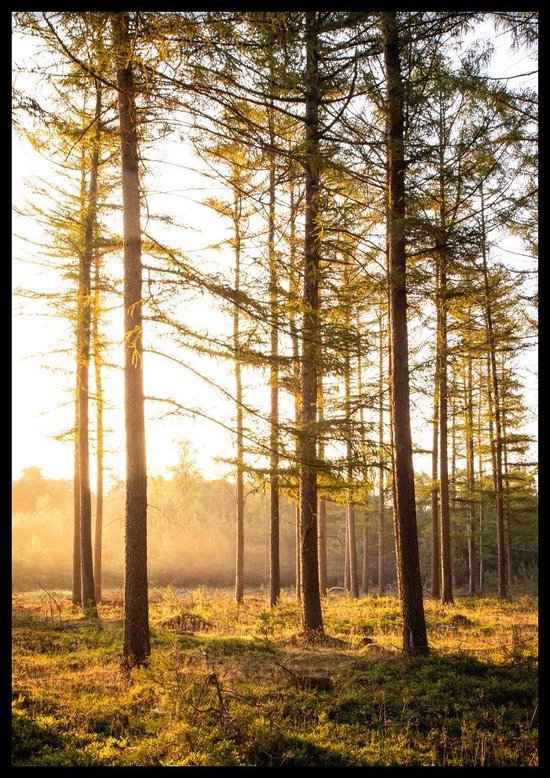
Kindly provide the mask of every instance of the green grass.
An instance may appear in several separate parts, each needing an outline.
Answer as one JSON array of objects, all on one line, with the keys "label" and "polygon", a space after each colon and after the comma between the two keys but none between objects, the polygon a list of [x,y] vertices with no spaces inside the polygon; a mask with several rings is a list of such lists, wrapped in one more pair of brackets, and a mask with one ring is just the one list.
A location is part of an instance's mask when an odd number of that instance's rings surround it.
[{"label": "green grass", "polygon": [[512,601],[458,599],[454,607],[427,600],[426,613],[431,654],[422,660],[402,657],[400,604],[394,597],[326,598],[323,607],[325,630],[335,640],[311,647],[300,638],[300,607],[288,595],[270,612],[266,596],[255,593],[238,607],[228,592],[201,588],[189,593],[165,589],[151,592],[152,657],[148,667],[121,672],[122,606],[116,592],[100,608],[100,622],[82,618],[66,593],[53,593],[62,610],[52,614],[46,595],[35,593],[13,595],[13,764],[31,766],[399,766],[537,766],[537,604],[528,598]]}]

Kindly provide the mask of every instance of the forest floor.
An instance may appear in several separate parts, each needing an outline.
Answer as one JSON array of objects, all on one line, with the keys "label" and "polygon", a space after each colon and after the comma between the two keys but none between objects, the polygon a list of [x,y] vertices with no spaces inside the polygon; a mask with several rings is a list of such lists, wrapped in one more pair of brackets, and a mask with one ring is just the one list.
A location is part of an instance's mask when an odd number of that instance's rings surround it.
[{"label": "forest floor", "polygon": [[322,603],[327,642],[308,646],[300,638],[300,607],[288,592],[271,612],[265,593],[245,593],[244,604],[236,605],[229,591],[209,589],[177,590],[169,588],[151,590],[150,618],[152,651],[149,666],[124,673],[120,667],[123,628],[122,593],[107,591],[96,621],[82,616],[65,591],[13,593],[12,765],[24,766],[536,766],[538,762],[537,601],[527,596],[511,601],[457,597],[454,605],[444,606],[430,598],[425,604],[431,654],[426,658],[404,658],[401,653],[400,602],[393,596],[328,597]]}]

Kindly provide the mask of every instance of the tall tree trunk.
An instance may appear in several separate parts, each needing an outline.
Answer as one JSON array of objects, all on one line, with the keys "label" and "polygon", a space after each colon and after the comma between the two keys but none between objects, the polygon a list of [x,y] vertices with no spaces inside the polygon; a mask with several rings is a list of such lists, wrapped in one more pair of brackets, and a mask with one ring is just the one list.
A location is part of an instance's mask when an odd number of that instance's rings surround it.
[{"label": "tall tree trunk", "polygon": [[[82,601],[81,568],[80,512],[80,491],[79,448],[78,432],[79,426],[78,385],[78,356],[77,358],[75,405],[74,457],[73,496],[73,558],[72,581],[72,601],[73,605],[80,605]],[[77,356],[80,349],[77,332]]]},{"label": "tall tree trunk", "polygon": [[439,401],[439,485],[440,507],[441,551],[441,602],[448,603],[453,603],[451,542],[449,498],[448,454],[448,407],[447,384],[447,351],[446,347],[447,335],[446,312],[446,273],[443,267],[440,267],[439,278],[440,311],[439,328],[440,354]]},{"label": "tall tree trunk", "polygon": [[[296,232],[297,202],[295,194],[295,176],[291,174],[289,186],[290,204],[290,250],[289,273],[289,288],[291,304],[289,308],[289,327],[291,336],[294,396],[294,417],[296,428],[300,426],[301,412],[301,367],[298,326],[296,320],[296,303],[299,293],[299,288],[296,245]],[[301,556],[300,509],[299,494],[298,492],[295,508],[295,585],[296,599],[301,602],[302,597],[301,578]],[[297,436],[295,454],[296,462],[300,462],[300,444]]]},{"label": "tall tree trunk", "polygon": [[96,515],[94,545],[94,577],[96,602],[100,603],[102,599],[102,551],[103,517],[104,487],[103,479],[104,461],[104,433],[103,412],[104,404],[102,380],[102,358],[99,328],[100,304],[100,291],[99,254],[96,258],[94,315],[93,324],[94,358],[96,405]]},{"label": "tall tree trunk", "polygon": [[[363,595],[368,593],[371,587],[370,546],[369,530],[370,530],[369,522],[370,512],[369,499],[367,495],[365,502],[365,512],[363,530],[362,578],[361,585]],[[362,457],[365,457],[366,447],[365,422],[364,417],[363,390],[362,349],[361,336],[359,336],[357,369],[358,387],[358,395],[361,399],[361,402],[359,415]],[[367,471],[364,467],[365,483],[367,483]],[[360,321],[358,321],[358,332],[360,332]]]},{"label": "tall tree trunk", "polygon": [[131,60],[133,48],[129,32],[129,12],[113,13],[113,27],[117,66],[118,103],[121,151],[124,236],[124,303],[125,389],[126,465],[125,565],[123,664],[128,667],[146,664],[150,654],[150,639],[148,605],[147,548],[147,490],[143,368],[141,229],[140,220],[140,190],[135,92]]},{"label": "tall tree trunk", "polygon": [[483,188],[481,185],[481,246],[483,281],[484,279],[486,328],[489,351],[490,380],[493,399],[493,407],[492,416],[494,423],[494,475],[497,547],[498,565],[498,592],[500,598],[506,598],[506,561],[504,529],[503,486],[502,426],[501,417],[499,380],[496,359],[496,342],[493,323],[493,311],[487,261],[486,233]]},{"label": "tall tree trunk", "polygon": [[401,597],[403,617],[403,652],[411,655],[426,654],[428,650],[421,581],[417,530],[410,416],[405,237],[405,201],[403,124],[403,87],[401,74],[398,31],[396,12],[382,12],[381,17],[387,85],[387,117],[388,199],[387,227],[388,241],[388,264],[390,288],[391,374],[391,412],[395,451],[395,485],[399,555],[398,561],[401,571]]},{"label": "tall tree trunk", "polygon": [[378,478],[378,533],[379,537],[378,556],[378,587],[380,595],[384,593],[386,584],[385,575],[385,514],[384,485],[384,403],[384,371],[383,367],[384,361],[383,313],[381,309],[379,320],[380,327],[379,332],[379,375],[378,398],[378,433],[379,455]]},{"label": "tall tree trunk", "polygon": [[[347,476],[346,534],[349,570],[349,590],[353,598],[357,598],[359,594],[357,568],[356,534],[355,521],[355,506],[353,500],[353,464],[352,431],[351,384],[351,365],[349,343],[345,344],[346,349],[344,371],[345,392],[346,436]],[[347,287],[349,283],[349,275],[346,267],[344,271],[344,286]],[[350,327],[350,317],[346,313],[346,327]]]},{"label": "tall tree trunk", "polygon": [[472,364],[472,355],[469,350],[467,357],[466,378],[465,396],[466,400],[465,411],[466,462],[467,479],[468,509],[467,521],[468,529],[468,552],[469,574],[469,593],[473,595],[477,589],[477,571],[476,548],[475,515],[474,493],[475,485],[474,440],[473,411],[473,387]]},{"label": "tall tree trunk", "polygon": [[[76,299],[76,308],[75,393],[75,410],[73,491],[73,557],[72,586],[72,604],[77,605],[82,605],[82,570],[81,547],[81,491],[80,484],[81,478],[79,461],[80,441],[80,394],[82,342],[82,307],[84,302],[81,292],[81,282],[80,278],[83,258],[79,257],[79,278]],[[82,210],[82,223],[85,230],[87,193],[86,186],[86,165],[85,154],[83,149],[81,153],[80,186],[80,202]]]},{"label": "tall tree trunk", "polygon": [[[96,407],[96,511],[93,564],[96,603],[100,603],[102,598],[102,542],[103,520],[103,467],[104,445],[103,411],[102,364],[102,350],[99,329],[99,324],[101,312],[100,279],[100,252],[94,248],[94,290],[92,312],[92,345],[95,383]],[[96,80],[96,87],[97,93],[95,119],[95,146],[93,163],[97,168],[99,174],[99,159],[101,136],[101,118],[102,88],[100,82]],[[94,219],[94,229],[97,229],[97,219]]]},{"label": "tall tree trunk", "polygon": [[503,483],[504,489],[503,500],[503,504],[505,528],[505,538],[507,569],[507,582],[509,586],[512,582],[513,570],[512,541],[511,514],[510,503],[510,489],[508,463],[508,453],[506,427],[505,415],[503,411],[502,416],[503,452]]},{"label": "tall tree trunk", "polygon": [[440,210],[439,226],[441,245],[437,258],[437,338],[439,377],[439,481],[441,544],[441,580],[442,584],[441,597],[442,603],[453,603],[453,593],[449,492],[448,457],[448,388],[447,297],[447,254],[446,243],[447,239],[444,160],[445,128],[445,119],[442,106],[440,106],[439,180],[440,190],[439,194]]},{"label": "tall tree trunk", "polygon": [[432,529],[431,556],[431,593],[433,597],[439,598],[441,594],[441,567],[439,511],[439,487],[438,474],[439,470],[438,455],[439,423],[439,353],[436,353],[436,365],[434,382],[432,437],[432,478],[431,501]]},{"label": "tall tree trunk", "polygon": [[485,568],[484,543],[483,538],[484,524],[485,520],[484,513],[484,504],[482,499],[479,506],[479,579],[478,592],[480,596],[484,594]]},{"label": "tall tree trunk", "polygon": [[85,614],[97,615],[93,565],[89,437],[89,373],[91,342],[91,316],[92,306],[91,283],[91,273],[94,254],[95,232],[97,205],[97,186],[99,159],[101,102],[101,90],[96,84],[95,133],[90,168],[90,178],[84,227],[84,250],[81,258],[79,280],[79,327],[80,331],[79,376],[79,442],[80,508],[81,570],[82,608]]},{"label": "tall tree trunk", "polygon": [[484,586],[485,565],[483,531],[484,533],[484,505],[483,482],[483,460],[481,450],[482,436],[481,413],[481,391],[478,413],[478,463],[479,485],[479,543],[478,547],[479,561],[479,583],[478,587],[480,596],[483,594]]},{"label": "tall tree trunk", "polygon": [[[279,313],[277,260],[275,249],[275,196],[276,192],[275,177],[275,158],[274,151],[269,152],[269,202],[268,225],[268,253],[270,284],[270,308],[271,324],[270,329],[271,351],[270,380],[270,607],[275,605],[280,595],[280,544],[279,487],[279,399],[278,391],[279,377],[278,357]],[[268,109],[268,119],[271,149],[275,144],[273,108],[271,103]]]},{"label": "tall tree trunk", "polygon": [[301,388],[302,427],[300,437],[300,490],[303,598],[302,603],[302,625],[305,633],[323,633],[323,626],[318,576],[317,531],[317,368],[319,360],[319,303],[318,296],[320,255],[319,250],[319,125],[318,115],[320,100],[318,66],[318,37],[316,12],[307,11],[306,19],[305,140],[305,211],[303,315]]},{"label": "tall tree trunk", "polygon": [[[390,426],[390,453],[392,478],[391,482],[392,502],[392,519],[394,534],[394,543],[395,565],[397,596],[400,601],[402,598],[402,565],[400,559],[400,528],[398,520],[397,495],[396,460],[396,437],[394,421],[394,415],[392,411],[392,391],[391,382],[393,374],[392,363],[393,346],[392,345],[393,340],[391,328],[391,316],[389,315],[388,323],[389,329],[389,354],[388,358],[389,396],[390,416],[389,420]],[[391,304],[390,300],[389,247],[388,249],[388,311],[390,311]]]},{"label": "tall tree trunk", "polygon": [[[236,304],[233,309],[233,341],[235,365],[236,409],[237,450],[236,467],[236,547],[235,602],[242,603],[244,595],[244,454],[243,417],[241,362],[240,325],[239,308]],[[233,214],[234,228],[234,252],[235,256],[234,277],[234,285],[235,293],[238,294],[240,290],[241,233],[240,228],[242,205],[238,182],[238,171],[236,171],[234,185],[234,210]]]},{"label": "tall tree trunk", "polygon": [[[319,568],[319,584],[321,596],[325,596],[327,591],[327,553],[326,520],[327,515],[326,504],[326,500],[321,496],[318,500],[318,546]],[[324,419],[324,401],[323,392],[322,375],[319,375],[318,386],[318,418],[321,424]],[[324,465],[325,453],[324,435],[321,430],[319,437],[319,461]]]}]

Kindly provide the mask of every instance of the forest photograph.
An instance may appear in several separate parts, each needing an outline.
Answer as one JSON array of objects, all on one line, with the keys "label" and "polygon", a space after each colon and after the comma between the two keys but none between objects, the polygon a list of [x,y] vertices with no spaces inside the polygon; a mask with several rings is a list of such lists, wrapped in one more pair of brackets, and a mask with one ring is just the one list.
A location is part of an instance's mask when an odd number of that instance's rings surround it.
[{"label": "forest photograph", "polygon": [[11,13],[12,234],[11,767],[238,767],[538,768],[538,12],[526,10],[232,10],[15,11]]}]

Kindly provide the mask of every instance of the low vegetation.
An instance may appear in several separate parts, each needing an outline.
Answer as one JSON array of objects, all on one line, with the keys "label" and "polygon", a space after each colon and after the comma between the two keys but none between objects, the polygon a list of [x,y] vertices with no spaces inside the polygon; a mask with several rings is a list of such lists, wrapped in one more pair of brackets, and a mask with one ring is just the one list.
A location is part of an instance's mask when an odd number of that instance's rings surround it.
[{"label": "low vegetation", "polygon": [[458,598],[452,607],[429,599],[425,604],[431,655],[424,659],[406,659],[401,655],[400,606],[395,596],[353,598],[330,596],[323,602],[327,640],[317,645],[306,645],[300,638],[300,608],[289,592],[284,594],[278,606],[270,611],[266,593],[248,593],[239,607],[228,591],[202,588],[191,591],[168,589],[151,591],[152,656],[149,666],[124,673],[120,667],[122,636],[121,592],[107,592],[97,621],[83,618],[64,591],[13,594],[13,765],[18,766],[409,766],[537,766],[537,601],[526,597],[512,601]]}]

